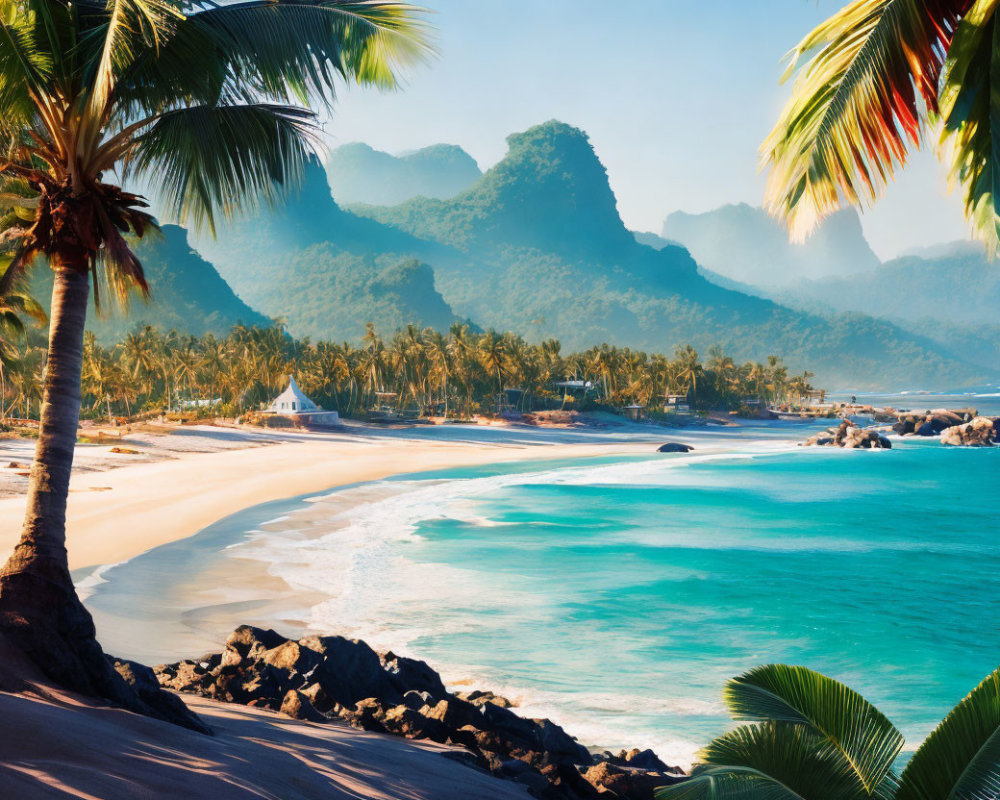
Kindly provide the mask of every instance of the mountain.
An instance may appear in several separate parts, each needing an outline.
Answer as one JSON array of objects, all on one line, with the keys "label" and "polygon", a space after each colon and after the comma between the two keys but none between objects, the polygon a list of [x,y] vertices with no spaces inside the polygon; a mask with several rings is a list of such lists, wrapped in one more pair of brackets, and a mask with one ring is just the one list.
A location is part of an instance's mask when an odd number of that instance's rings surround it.
[{"label": "mountain", "polygon": [[[780,353],[794,369],[813,368],[827,385],[858,387],[969,384],[989,372],[954,357],[923,337],[860,314],[827,316],[792,310],[771,301],[720,286],[704,278],[688,250],[666,241],[659,250],[640,243],[621,221],[605,170],[583,132],[555,120],[508,138],[509,154],[470,188],[449,200],[415,198],[395,207],[354,206],[349,210],[424,242],[433,242],[465,257],[431,260],[441,292],[457,313],[489,326],[518,330],[533,339],[556,336],[569,348],[586,347],[603,341],[667,352],[687,341],[702,349],[720,343],[737,359],[763,360],[769,353]],[[878,265],[853,217],[843,215],[826,229],[828,245],[837,242],[839,230],[856,233],[852,246],[863,256],[863,269]]]},{"label": "mountain", "polygon": [[248,220],[219,226],[217,237],[200,237],[198,247],[210,258],[231,286],[257,308],[284,321],[292,335],[335,340],[359,340],[368,321],[375,322],[385,334],[410,323],[446,328],[458,319],[436,289],[434,271],[425,263],[430,259],[441,261],[459,257],[447,249],[343,211],[332,199],[325,171],[317,161],[307,164],[302,187],[279,208],[263,210]]},{"label": "mountain", "polygon": [[811,279],[862,273],[876,268],[881,264],[865,239],[859,217],[853,209],[847,209],[830,216],[805,243],[790,243],[786,228],[760,208],[740,204],[727,206],[702,214],[673,213],[665,220],[662,236],[686,246],[700,265],[729,279],[761,287],[786,285],[804,278]]},{"label": "mountain", "polygon": [[475,160],[461,148],[455,145],[439,144],[397,156],[374,149],[364,143],[353,143],[339,147],[331,153],[327,166],[327,171],[333,195],[340,203],[369,203],[379,205],[395,205],[416,196],[444,199],[451,197],[469,187],[482,175]]},{"label": "mountain", "polygon": [[[175,225],[164,225],[161,235],[150,234],[135,243],[135,250],[143,266],[152,293],[149,303],[136,296],[131,299],[127,313],[123,312],[112,297],[102,297],[103,316],[96,313],[92,303],[88,315],[87,327],[104,343],[113,343],[121,340],[127,332],[141,325],[152,325],[165,331],[175,329],[179,332],[198,336],[210,333],[225,335],[237,324],[266,326],[272,324],[270,319],[252,308],[240,299],[212,265],[189,245],[187,231]],[[32,272],[31,292],[47,306],[52,286],[52,275],[50,269],[39,267]]]},{"label": "mountain", "polygon": [[970,242],[958,242],[921,251],[925,255],[909,255],[887,262],[875,270],[854,277],[834,277],[813,281],[804,281],[785,288],[777,297],[787,303],[834,310],[851,310],[895,320],[914,322],[930,320],[951,325],[997,324],[1000,305],[1000,262],[990,260],[983,246]]}]

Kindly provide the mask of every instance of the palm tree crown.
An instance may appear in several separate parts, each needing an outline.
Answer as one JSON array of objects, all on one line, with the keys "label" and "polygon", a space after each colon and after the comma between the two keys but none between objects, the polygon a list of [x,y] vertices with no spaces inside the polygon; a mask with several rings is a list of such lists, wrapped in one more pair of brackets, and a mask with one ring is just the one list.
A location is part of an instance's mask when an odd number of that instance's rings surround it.
[{"label": "palm tree crown", "polygon": [[797,71],[792,96],[761,149],[763,165],[770,168],[766,205],[770,212],[787,220],[794,238],[804,238],[823,217],[845,204],[868,204],[878,200],[896,169],[904,165],[909,151],[930,137],[950,171],[952,185],[962,187],[966,212],[976,235],[995,250],[1000,242],[1000,98],[992,84],[1000,70],[1000,19],[997,15],[998,0],[855,0],[814,30],[792,50],[786,78]]}]

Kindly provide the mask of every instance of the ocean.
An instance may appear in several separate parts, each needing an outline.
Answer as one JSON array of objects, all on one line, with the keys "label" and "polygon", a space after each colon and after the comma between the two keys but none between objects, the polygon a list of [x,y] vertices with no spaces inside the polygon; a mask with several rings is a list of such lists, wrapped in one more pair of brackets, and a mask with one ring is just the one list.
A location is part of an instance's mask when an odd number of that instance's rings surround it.
[{"label": "ocean", "polygon": [[[194,600],[172,602],[210,578],[235,619],[262,609],[251,587],[231,586],[237,564],[253,564],[285,582],[297,602],[284,602],[277,620],[326,633],[344,634],[428,660],[454,686],[489,688],[519,702],[523,714],[552,717],[587,745],[653,747],[665,760],[688,766],[699,747],[731,725],[719,698],[726,679],[765,662],[804,664],[846,682],[878,705],[903,732],[913,750],[957,701],[1000,663],[1000,524],[1000,449],[953,449],[922,438],[895,439],[891,452],[795,447],[809,429],[780,426],[716,434],[667,433],[664,439],[695,441],[695,453],[506,464],[401,477],[249,510],[184,543],[173,543],[88,580],[88,601],[104,631],[113,623],[119,632],[171,614],[192,626]],[[155,612],[127,612],[143,594],[162,598]],[[984,413],[996,400],[979,398]]]}]

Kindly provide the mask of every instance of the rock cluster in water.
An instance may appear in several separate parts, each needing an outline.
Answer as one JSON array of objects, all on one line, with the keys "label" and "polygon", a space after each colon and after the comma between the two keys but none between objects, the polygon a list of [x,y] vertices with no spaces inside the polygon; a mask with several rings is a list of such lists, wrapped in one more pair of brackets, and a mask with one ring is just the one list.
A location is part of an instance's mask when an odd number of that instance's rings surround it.
[{"label": "rock cluster in water", "polygon": [[902,412],[898,414],[898,420],[893,426],[894,432],[901,435],[936,436],[949,428],[969,422],[976,417],[976,410],[971,408],[954,410],[940,409],[927,412]]},{"label": "rock cluster in water", "polygon": [[976,417],[969,422],[945,429],[941,435],[941,443],[945,445],[959,446],[987,447],[1000,443],[1000,418]]},{"label": "rock cluster in water", "polygon": [[307,721],[324,722],[340,719],[360,729],[461,746],[467,751],[460,756],[471,766],[525,785],[534,797],[555,799],[620,798],[651,800],[657,788],[682,780],[682,771],[667,766],[649,750],[594,755],[549,719],[524,719],[511,710],[512,702],[488,692],[448,693],[438,673],[422,661],[374,651],[366,643],[332,635],[290,640],[273,631],[243,625],[231,634],[222,653],[153,668],[162,687],[224,701],[265,708]]},{"label": "rock cluster in water", "polygon": [[891,449],[892,445],[889,439],[877,431],[862,429],[851,421],[845,420],[837,427],[812,436],[803,443],[804,446],[831,446],[852,449]]}]

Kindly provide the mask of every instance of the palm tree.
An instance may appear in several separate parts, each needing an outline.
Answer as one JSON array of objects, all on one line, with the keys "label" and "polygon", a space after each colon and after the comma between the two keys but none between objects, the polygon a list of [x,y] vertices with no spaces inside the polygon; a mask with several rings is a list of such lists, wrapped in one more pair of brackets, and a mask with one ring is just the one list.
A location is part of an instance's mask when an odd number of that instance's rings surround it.
[{"label": "palm tree", "polygon": [[[771,168],[766,199],[767,210],[788,221],[793,237],[799,239],[810,233],[821,218],[845,204],[871,204],[882,196],[887,181],[904,165],[909,149],[921,146],[926,131],[933,131],[939,156],[949,166],[952,183],[963,187],[966,213],[977,235],[994,250],[1000,243],[1000,192],[994,191],[1000,165],[1000,144],[995,143],[997,108],[992,85],[1000,65],[1000,21],[997,0],[855,0],[810,33],[792,50],[786,78],[798,71],[791,98],[761,150],[763,163]],[[804,67],[798,68],[803,56],[810,56]]]},{"label": "palm tree", "polygon": [[398,67],[423,53],[423,28],[414,9],[404,3],[367,0],[251,0],[235,4],[169,0],[0,0],[0,176],[24,181],[33,198],[4,197],[2,211],[23,219],[0,289],[0,295],[37,257],[45,257],[54,273],[48,356],[41,424],[21,540],[0,575],[0,630],[53,680],[69,688],[144,709],[109,666],[96,640],[93,622],[76,595],[68,569],[65,534],[65,509],[80,407],[83,333],[90,285],[124,296],[130,287],[148,290],[141,266],[125,234],[140,236],[155,226],[142,198],[107,180],[108,175],[134,178],[159,187],[170,214],[213,228],[216,212],[237,212],[276,198],[299,178],[306,159],[315,151],[315,114],[300,106],[314,100],[329,107],[339,79],[384,87],[394,86]]},{"label": "palm tree", "polygon": [[880,711],[859,694],[835,680],[802,667],[771,665],[755,669],[727,683],[724,699],[733,717],[747,723],[714,740],[701,752],[702,762],[694,771],[691,780],[657,791],[657,800],[897,800],[974,800],[997,797],[1000,792],[1000,668],[992,673],[954,709],[919,748],[899,776],[892,769],[905,741],[902,735]]}]

